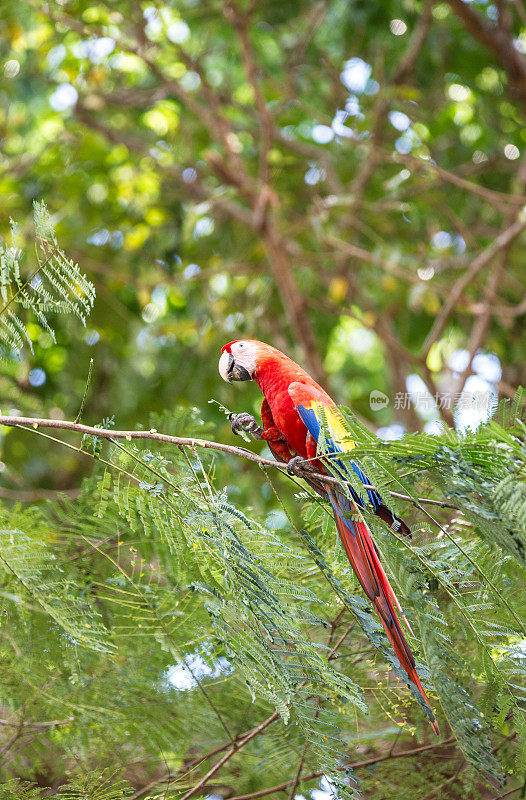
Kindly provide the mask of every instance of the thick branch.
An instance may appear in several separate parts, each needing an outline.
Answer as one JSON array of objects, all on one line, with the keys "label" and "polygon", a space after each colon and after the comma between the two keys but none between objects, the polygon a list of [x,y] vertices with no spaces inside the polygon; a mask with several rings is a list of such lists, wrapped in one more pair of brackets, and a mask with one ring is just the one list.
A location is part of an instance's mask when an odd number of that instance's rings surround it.
[{"label": "thick branch", "polygon": [[[133,439],[146,440],[153,440],[191,449],[202,448],[222,452],[239,457],[266,467],[273,467],[281,470],[283,474],[287,474],[285,465],[274,460],[264,458],[244,448],[196,438],[181,437],[160,433],[153,429],[148,431],[138,430],[114,430],[95,427],[69,421],[50,419],[9,416],[0,416],[0,424],[8,427],[31,428],[36,429],[40,427],[45,428],[68,430],[109,440],[124,439],[129,441]],[[445,508],[457,509],[457,506],[443,501],[426,498],[416,498],[393,491],[388,492],[393,497],[410,502],[415,505],[419,503],[434,505]],[[316,478],[326,483],[341,485],[342,481],[337,478],[319,473],[309,473],[309,477]],[[373,485],[365,484],[364,489],[374,489]]]}]

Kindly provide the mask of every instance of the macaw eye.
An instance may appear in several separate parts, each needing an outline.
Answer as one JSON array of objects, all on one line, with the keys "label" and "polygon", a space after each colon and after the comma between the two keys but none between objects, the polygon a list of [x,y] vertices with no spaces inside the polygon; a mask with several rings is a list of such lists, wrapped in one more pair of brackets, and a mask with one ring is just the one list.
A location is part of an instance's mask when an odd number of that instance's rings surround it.
[{"label": "macaw eye", "polygon": [[243,348],[244,345],[241,343],[239,345],[240,350],[242,348]]}]

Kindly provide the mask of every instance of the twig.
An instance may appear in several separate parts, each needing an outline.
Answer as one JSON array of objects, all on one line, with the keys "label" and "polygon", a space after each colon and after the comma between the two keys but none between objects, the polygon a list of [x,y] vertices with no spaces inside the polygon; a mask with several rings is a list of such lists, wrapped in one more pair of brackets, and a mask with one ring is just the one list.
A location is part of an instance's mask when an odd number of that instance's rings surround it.
[{"label": "twig", "polygon": [[[373,120],[372,129],[369,141],[369,152],[351,185],[351,193],[354,197],[353,206],[359,204],[367,186],[375,171],[377,166],[381,159],[380,147],[385,135],[385,122],[391,103],[389,97],[385,97],[379,94],[373,110]],[[406,81],[413,69],[428,35],[432,22],[432,1],[428,0],[424,4],[409,44],[387,85],[387,89],[401,85]]]},{"label": "twig", "polygon": [[330,245],[346,255],[374,265],[384,269],[387,273],[413,284],[421,284],[421,280],[416,273],[399,266],[398,264],[354,244],[341,239],[331,234],[324,234],[323,239]]},{"label": "twig", "polygon": [[[181,661],[184,666],[189,672],[198,688],[216,716],[219,722],[232,743],[234,743],[234,738],[231,733],[228,726],[223,717],[202,681],[198,676],[193,668],[189,663],[184,653],[176,643],[171,632],[167,629],[165,621],[162,616],[157,618],[166,638]],[[91,544],[92,548],[105,557],[133,586],[136,592],[142,596],[143,603],[147,601],[143,591],[124,570],[121,565],[110,556],[108,552],[103,552],[95,542],[91,542],[83,536],[82,537],[87,543]],[[125,452],[139,463],[139,459],[135,454],[131,453],[115,441],[115,444],[120,450]],[[164,499],[163,500],[172,510],[172,506]],[[136,476],[130,475],[135,480],[137,480]],[[152,467],[150,472],[156,472]]]},{"label": "twig", "polygon": [[[226,2],[223,7],[223,13],[226,19],[230,22],[237,33],[241,44],[241,55],[246,75],[249,83],[252,88],[261,131],[260,141],[259,168],[259,181],[262,188],[268,183],[268,155],[272,140],[274,124],[272,117],[267,107],[258,79],[256,63],[250,42],[249,35],[250,13],[244,14],[231,2]],[[265,213],[263,208],[260,213]]]},{"label": "twig", "polygon": [[[0,424],[7,427],[30,428],[36,429],[40,427],[67,430],[104,439],[147,440],[153,440],[175,445],[181,447],[210,449],[243,458],[266,467],[272,467],[278,469],[287,476],[286,465],[274,460],[264,458],[250,451],[243,448],[207,440],[173,436],[155,431],[115,430],[94,427],[70,421],[50,419],[9,416],[0,415]],[[416,498],[397,492],[388,490],[390,495],[398,499],[410,502],[414,505],[420,503],[458,510],[454,504],[429,498]],[[312,471],[308,476],[330,484],[340,485],[344,482],[337,478]],[[374,486],[366,483],[363,488],[367,490],[375,490]]]},{"label": "twig", "polygon": [[432,22],[432,14],[433,2],[426,2],[420,14],[419,20],[412,35],[409,45],[397,66],[391,81],[393,85],[398,86],[404,83],[414,68],[417,60],[427,38]]},{"label": "twig", "polygon": [[[189,762],[185,767],[184,772],[174,775],[166,775],[161,778],[156,779],[146,786],[136,792],[129,800],[139,800],[155,787],[163,783],[173,783],[188,774],[189,770],[193,769],[204,761],[225,750],[232,745],[232,741],[229,741],[207,753]],[[261,732],[264,728],[263,729],[261,724],[241,734],[236,735],[233,739],[234,743],[243,741],[252,734],[257,735],[257,731]],[[332,635],[339,621],[346,610],[344,607],[336,616],[331,625],[331,634],[329,638],[329,644]],[[340,641],[333,650],[334,653],[342,642]],[[263,724],[268,722],[269,717]],[[272,715],[276,720],[277,716]]]},{"label": "twig", "polygon": [[338,613],[331,623],[331,631],[329,637],[328,645],[330,645],[335,632],[341,619],[347,610],[348,609],[344,606]]},{"label": "twig", "polygon": [[507,743],[512,740],[516,739],[517,735],[517,731],[515,731],[510,734],[507,735],[499,744],[492,748],[492,753],[495,754]]},{"label": "twig", "polygon": [[94,360],[92,357],[89,364],[89,369],[86,384],[83,396],[78,414],[75,420],[76,423],[79,423],[81,419],[91,380],[93,366]]},{"label": "twig", "polygon": [[419,507],[422,512],[434,525],[438,527],[448,540],[452,542],[473,567],[492,589],[495,597],[496,601],[504,604],[524,634],[526,635],[526,627],[520,618],[491,579],[470,555],[449,532],[446,528],[439,523],[425,508]]},{"label": "twig", "polygon": [[523,108],[526,108],[526,61],[521,53],[514,47],[512,37],[500,26],[496,28],[490,25],[484,17],[462,0],[447,0],[448,4],[470,34],[484,47],[491,53],[497,62],[503,67],[507,74],[513,94],[522,102]]},{"label": "twig", "polygon": [[[496,302],[500,283],[503,276],[506,272],[508,256],[512,244],[511,240],[501,251],[497,264],[490,273],[484,292],[484,301],[482,313],[475,318],[467,345],[469,360],[464,370],[460,375],[451,391],[455,394],[462,392],[468,378],[473,372],[472,362],[475,355],[485,341],[493,316],[499,314]],[[526,182],[526,159],[523,159],[518,170],[516,182],[519,188],[523,189]],[[506,214],[505,227],[508,227],[519,218],[522,212],[518,209],[514,209]]]},{"label": "twig", "polygon": [[336,657],[337,651],[346,638],[348,634],[352,631],[355,625],[357,620],[355,619],[347,628],[341,636],[327,657],[327,660],[330,661]]},{"label": "twig", "polygon": [[466,762],[462,761],[459,766],[454,775],[450,777],[433,788],[418,800],[429,800],[437,794],[441,790],[445,787],[456,781],[462,771],[466,768],[467,764]]},{"label": "twig", "polygon": [[[381,756],[372,758],[359,762],[343,765],[340,769],[350,769],[354,770],[366,767],[389,760],[417,755],[428,750],[434,749],[446,746],[456,741],[455,737],[451,737],[443,741],[418,747],[411,750],[393,754],[388,754]],[[291,784],[293,780],[289,780],[277,785],[253,792],[248,794],[231,797],[230,800],[253,800],[277,792],[286,790]],[[318,778],[324,774],[323,771],[317,771],[301,777],[300,782],[304,782]]]},{"label": "twig", "polygon": [[482,198],[493,206],[504,208],[510,205],[524,206],[526,199],[525,195],[501,192],[484,187],[479,184],[461,177],[457,174],[449,171],[438,165],[432,161],[408,154],[392,154],[386,152],[383,156],[384,160],[396,164],[403,163],[414,169],[422,169],[431,172],[438,178],[459,188]]},{"label": "twig", "polygon": [[22,726],[19,724],[16,731],[10,739],[5,744],[0,751],[0,759],[9,751],[22,735]]},{"label": "twig", "polygon": [[395,739],[394,739],[389,751],[388,756],[392,756],[393,753],[395,748],[403,729],[401,728],[400,728],[396,735]]},{"label": "twig", "polygon": [[[186,763],[177,774],[173,774],[165,775],[159,778],[157,778],[147,785],[143,787],[130,797],[129,800],[139,800],[147,794],[154,788],[162,783],[174,783],[187,775],[193,769],[206,760],[223,751],[232,746],[232,740],[230,740],[206,753]],[[256,727],[250,729],[233,737],[233,742],[240,742],[255,731]]]},{"label": "twig", "polygon": [[184,794],[181,800],[187,800],[199,791],[216,773],[229,759],[279,717],[278,712],[275,712],[265,720],[243,739],[239,743],[235,742],[233,746],[209,771],[197,784]]},{"label": "twig", "polygon": [[68,724],[74,721],[74,717],[73,716],[60,720],[54,720],[38,722],[24,721],[19,722],[2,719],[0,719],[0,725],[16,727],[26,727],[34,729],[40,729],[58,726]]},{"label": "twig", "polygon": [[[509,797],[509,796],[522,789],[524,787],[520,785],[512,789],[509,790],[504,793],[492,798],[492,800],[503,800],[503,798]],[[235,800],[233,797],[231,800]]]},{"label": "twig", "polygon": [[[291,785],[289,792],[289,800],[294,800],[297,788],[300,782],[301,778],[301,774],[305,760],[306,755],[308,750],[309,742],[308,739],[305,743],[303,750],[297,769],[295,777]],[[318,715],[318,711],[317,711],[314,718]]]},{"label": "twig", "polygon": [[476,276],[498,253],[509,245],[526,227],[526,215],[521,214],[515,222],[498,236],[490,246],[479,254],[472,262],[470,267],[451,289],[449,296],[440,313],[436,318],[431,330],[423,345],[423,353],[426,357],[432,346],[440,336],[443,330],[451,312],[460,298],[464,290]]}]

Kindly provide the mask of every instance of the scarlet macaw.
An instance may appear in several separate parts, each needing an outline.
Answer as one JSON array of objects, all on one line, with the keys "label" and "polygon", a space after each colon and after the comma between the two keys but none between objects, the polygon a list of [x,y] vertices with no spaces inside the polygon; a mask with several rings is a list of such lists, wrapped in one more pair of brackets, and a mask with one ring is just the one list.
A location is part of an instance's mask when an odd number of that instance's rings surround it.
[{"label": "scarlet macaw", "polygon": [[[233,415],[231,421],[233,433],[243,428],[256,438],[265,440],[276,459],[287,464],[288,471],[302,477],[320,494],[329,499],[338,531],[345,551],[363,589],[377,611],[400,664],[428,707],[431,725],[438,735],[438,727],[416,670],[414,657],[403,633],[395,608],[401,608],[380,561],[378,552],[366,524],[356,516],[356,505],[363,506],[365,501],[351,488],[354,505],[344,492],[331,484],[312,477],[312,472],[327,473],[322,463],[316,459],[318,439],[323,419],[333,438],[325,442],[341,473],[345,474],[348,463],[336,458],[336,453],[351,450],[354,446],[347,436],[338,411],[333,400],[305,370],[276,348],[256,340],[237,340],[224,345],[218,365],[220,374],[226,382],[255,380],[264,395],[261,411],[262,428],[250,414]],[[374,489],[366,489],[367,499],[374,512],[394,529],[409,536],[410,532],[406,524],[392,514]],[[369,480],[356,463],[349,463],[364,485],[370,485]]]}]

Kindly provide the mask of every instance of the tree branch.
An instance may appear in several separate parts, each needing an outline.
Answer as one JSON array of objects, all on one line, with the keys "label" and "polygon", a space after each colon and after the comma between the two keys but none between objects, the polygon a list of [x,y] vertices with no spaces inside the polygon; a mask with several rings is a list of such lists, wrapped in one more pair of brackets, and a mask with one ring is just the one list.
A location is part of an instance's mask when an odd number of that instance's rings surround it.
[{"label": "tree branch", "polygon": [[254,94],[254,99],[258,117],[260,130],[259,176],[260,190],[268,184],[268,157],[273,135],[274,123],[268,108],[258,80],[258,71],[249,36],[249,27],[251,11],[244,15],[233,2],[226,2],[223,7],[223,14],[237,33],[240,41],[241,49],[241,56],[246,75]]},{"label": "tree branch", "polygon": [[61,494],[72,499],[76,499],[80,495],[81,489],[79,488],[48,489],[22,490],[0,487],[0,498],[23,503],[31,503],[43,500],[56,500]]},{"label": "tree branch", "polygon": [[[187,775],[190,769],[193,769],[204,761],[225,750],[233,744],[229,741],[209,752],[191,761],[185,765],[184,773],[182,769],[179,774],[172,776],[169,774],[156,779],[136,792],[129,800],[139,800],[147,794],[154,788],[162,783],[173,783],[178,780]],[[262,723],[245,732],[234,737],[234,743],[242,744],[262,732],[270,723],[279,717],[275,712]],[[333,635],[341,618],[347,609],[344,607],[332,621],[328,644],[329,647]],[[342,636],[327,658],[328,662],[336,656],[334,655],[343,642],[344,637]],[[227,759],[223,759],[221,763],[226,763]],[[347,628],[346,635],[349,632]],[[196,786],[192,791],[196,790]]]},{"label": "tree branch", "polygon": [[[385,122],[391,103],[389,97],[385,97],[380,94],[373,109],[373,123],[369,143],[369,152],[358,173],[351,184],[351,193],[354,198],[353,205],[357,205],[364,193],[367,185],[381,159],[381,153],[380,149],[385,133]],[[387,88],[399,86],[403,84],[413,69],[426,39],[432,23],[432,0],[428,0],[425,3],[407,49],[404,53],[393,75],[387,84]]]},{"label": "tree branch", "polygon": [[327,660],[330,661],[337,657],[337,651],[344,641],[350,632],[352,631],[356,624],[357,620],[355,618],[340,637],[336,643],[327,657]]},{"label": "tree branch", "polygon": [[[343,765],[341,769],[350,769],[354,770],[383,762],[389,760],[414,756],[426,751],[446,746],[456,741],[455,737],[451,737],[443,741],[421,746],[410,750],[397,753],[391,753],[381,756],[372,758],[359,762]],[[292,779],[277,785],[243,795],[238,795],[230,798],[230,800],[253,800],[277,792],[285,790],[289,787],[294,779]],[[315,779],[324,775],[323,771],[319,771],[311,773],[300,778],[300,782],[304,782]]]},{"label": "tree branch", "polygon": [[69,717],[64,719],[38,722],[24,721],[19,722],[2,719],[0,719],[0,726],[25,727],[35,729],[41,729],[53,727],[68,724],[74,721],[74,717]]},{"label": "tree branch", "polygon": [[[467,345],[469,360],[467,366],[459,376],[452,393],[460,393],[463,389],[468,378],[473,372],[472,362],[474,357],[486,338],[493,316],[499,312],[496,303],[499,287],[507,267],[508,255],[512,245],[512,239],[502,248],[497,262],[493,270],[490,274],[484,292],[484,307],[482,313],[475,318]],[[519,167],[516,182],[519,189],[523,189],[526,182],[526,159],[523,159]],[[521,210],[515,209],[506,215],[506,228],[521,218]]]},{"label": "tree branch", "polygon": [[470,5],[462,0],[447,0],[448,4],[466,29],[482,46],[491,53],[497,62],[503,67],[507,74],[512,92],[521,102],[526,110],[526,60],[514,46],[512,37],[501,27],[490,26],[479,13],[474,10]]},{"label": "tree branch", "polygon": [[181,800],[187,800],[199,791],[228,760],[279,717],[277,710],[259,725],[255,728],[243,739],[239,743],[235,742],[233,747],[218,761],[200,781],[182,796]]},{"label": "tree branch", "polygon": [[472,262],[469,268],[463,275],[452,287],[447,300],[436,319],[423,347],[423,353],[426,357],[431,347],[439,338],[446,324],[450,314],[466,288],[482,269],[502,250],[508,247],[513,240],[526,228],[526,214],[521,214],[516,221],[505,230],[500,233],[490,246],[481,252]]},{"label": "tree branch", "polygon": [[[230,740],[210,751],[185,763],[178,773],[172,775],[171,773],[155,779],[148,784],[144,786],[131,796],[128,800],[139,800],[147,794],[153,789],[163,783],[174,783],[187,775],[192,770],[206,760],[222,752],[233,745],[231,740]],[[234,742],[241,742],[256,730],[256,726],[246,731],[233,737]]]},{"label": "tree branch", "polygon": [[[502,799],[510,796],[516,792],[521,791],[519,790],[523,789],[523,784],[519,784],[518,786],[505,792],[505,793],[500,794],[494,798],[492,799],[495,800],[504,800]],[[231,798],[231,800],[236,800],[235,798]]]},{"label": "tree branch", "polygon": [[[148,431],[140,430],[116,430],[100,428],[63,420],[10,416],[0,415],[0,424],[9,427],[34,429],[47,428],[67,430],[108,440],[123,439],[130,441],[134,439],[143,440],[153,440],[191,449],[202,448],[230,454],[263,466],[277,468],[287,476],[286,465],[274,460],[264,458],[244,448],[197,438],[181,437],[160,433],[153,429]],[[455,505],[445,502],[428,498],[416,498],[394,491],[388,491],[392,497],[410,502],[415,506],[419,503],[433,505],[445,508],[458,509]],[[329,484],[342,485],[342,481],[332,476],[314,472],[308,475]],[[366,490],[376,488],[371,485],[367,484],[362,487]]]},{"label": "tree branch", "polygon": [[441,167],[431,160],[426,160],[410,154],[392,154],[386,152],[383,157],[387,161],[396,164],[402,163],[414,169],[422,169],[430,172],[443,181],[480,197],[489,203],[503,209],[511,205],[525,206],[526,202],[526,195],[500,192],[463,178],[456,174]]}]

